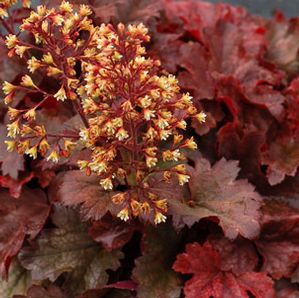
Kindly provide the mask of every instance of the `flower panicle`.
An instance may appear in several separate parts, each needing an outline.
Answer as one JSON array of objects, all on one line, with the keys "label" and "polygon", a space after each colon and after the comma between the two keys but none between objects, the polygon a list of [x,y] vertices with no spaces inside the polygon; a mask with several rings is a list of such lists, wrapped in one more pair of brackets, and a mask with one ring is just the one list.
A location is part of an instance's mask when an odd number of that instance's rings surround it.
[{"label": "flower panicle", "polygon": [[[184,139],[183,132],[187,126],[187,118],[194,118],[201,122],[204,122],[204,112],[198,112],[189,93],[182,94],[175,76],[161,71],[159,60],[155,60],[147,56],[143,43],[149,41],[148,29],[142,24],[125,26],[120,23],[116,28],[111,25],[101,24],[98,33],[96,59],[94,63],[85,65],[85,79],[83,104],[84,112],[88,119],[89,126],[80,132],[81,142],[92,151],[89,160],[80,161],[80,168],[88,173],[93,173],[99,176],[101,187],[105,190],[113,190],[121,184],[131,189],[125,194],[116,194],[111,200],[121,208],[117,216],[122,220],[126,221],[133,217],[139,216],[151,219],[153,223],[158,224],[166,220],[167,206],[167,200],[154,193],[149,186],[148,182],[157,172],[162,172],[163,184],[175,178],[180,186],[190,181],[184,164],[185,158],[184,149],[194,150],[198,148],[194,138]],[[162,164],[167,165],[166,170],[160,168]]]},{"label": "flower panicle", "polygon": [[[197,150],[197,145],[193,137],[188,139],[183,136],[189,119],[193,118],[201,123],[205,121],[205,114],[197,110],[189,93],[182,93],[175,76],[162,70],[160,61],[147,55],[144,43],[150,41],[148,30],[143,24],[125,26],[121,24],[115,27],[111,24],[93,25],[89,17],[92,12],[88,6],[82,4],[77,10],[68,1],[63,1],[58,8],[49,9],[41,5],[24,20],[20,30],[32,33],[35,38],[35,44],[28,44],[15,35],[7,35],[6,44],[10,51],[10,56],[17,55],[25,59],[29,50],[40,51],[40,55],[31,57],[27,62],[29,74],[23,75],[18,86],[5,81],[3,88],[11,122],[7,125],[8,135],[11,139],[6,142],[8,151],[16,150],[21,154],[25,154],[34,159],[43,157],[50,162],[59,163],[61,158],[67,158],[78,146],[89,150],[89,158],[78,161],[78,167],[88,175],[95,174],[99,179],[99,186],[105,191],[115,192],[118,187],[124,187],[126,191],[113,195],[112,200],[119,209],[118,217],[125,221],[135,217],[147,218],[155,224],[165,222],[168,208],[168,198],[156,192],[151,183],[152,178],[161,177],[161,183],[169,183],[172,179],[182,186],[190,180],[185,165],[185,150]],[[83,120],[80,132],[75,136],[56,135],[48,131],[40,121],[39,113],[43,105],[49,98],[56,100],[59,107],[68,101]],[[21,109],[13,108],[14,95],[19,91],[38,93],[43,99],[28,108]],[[51,95],[34,81],[35,72],[44,72],[50,80],[56,81],[59,86]],[[77,72],[77,65],[81,66],[80,77]],[[56,42],[56,47],[48,46]]]}]

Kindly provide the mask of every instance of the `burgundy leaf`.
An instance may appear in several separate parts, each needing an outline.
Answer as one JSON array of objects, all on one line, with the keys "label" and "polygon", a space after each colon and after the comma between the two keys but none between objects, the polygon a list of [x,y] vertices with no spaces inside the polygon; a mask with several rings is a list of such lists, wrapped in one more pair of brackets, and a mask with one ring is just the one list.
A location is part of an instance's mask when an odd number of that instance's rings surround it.
[{"label": "burgundy leaf", "polygon": [[232,272],[221,267],[221,256],[209,242],[206,242],[202,247],[199,243],[188,244],[186,247],[186,252],[177,256],[177,259],[173,266],[174,270],[186,274],[193,274],[193,277],[185,283],[184,291],[186,298],[200,297],[205,298],[209,298],[212,296],[215,298],[250,297],[247,292],[249,292],[257,298],[268,298],[275,297],[273,286],[273,281],[263,273],[253,272],[247,272],[240,274],[235,274]]},{"label": "burgundy leaf", "polygon": [[84,220],[92,219],[97,220],[101,219],[108,211],[112,211],[114,206],[111,200],[111,192],[103,191],[99,185],[99,181],[97,176],[88,176],[84,173],[78,170],[79,171],[69,171],[60,173],[53,182],[50,187],[49,196],[51,201],[59,202],[67,206],[80,206],[81,214]]},{"label": "burgundy leaf", "polygon": [[6,276],[13,256],[15,256],[21,248],[26,235],[29,235],[31,240],[35,238],[42,228],[48,216],[50,209],[44,193],[38,190],[30,190],[25,188],[20,198],[16,200],[10,197],[3,189],[0,194],[0,198],[1,202],[0,207],[0,224],[1,228],[0,233],[1,244],[0,255],[0,266],[1,272],[4,277]]},{"label": "burgundy leaf", "polygon": [[195,161],[195,168],[190,171],[190,180],[191,202],[187,204],[181,200],[173,200],[169,201],[170,211],[174,218],[174,222],[178,227],[185,223],[189,226],[203,218],[212,217],[217,218],[226,236],[231,239],[235,238],[240,234],[247,238],[253,238],[257,236],[259,232],[259,222],[260,214],[259,209],[261,205],[261,199],[258,193],[254,192],[254,187],[245,180],[236,180],[239,170],[237,161],[227,161],[224,159],[219,160],[212,168],[207,160],[200,158]]},{"label": "burgundy leaf", "polygon": [[122,248],[131,238],[133,234],[135,229],[133,225],[125,223],[109,217],[110,218],[104,218],[101,220],[94,222],[92,226],[89,230],[89,234],[96,242],[100,242],[105,248],[105,249],[110,250]]}]

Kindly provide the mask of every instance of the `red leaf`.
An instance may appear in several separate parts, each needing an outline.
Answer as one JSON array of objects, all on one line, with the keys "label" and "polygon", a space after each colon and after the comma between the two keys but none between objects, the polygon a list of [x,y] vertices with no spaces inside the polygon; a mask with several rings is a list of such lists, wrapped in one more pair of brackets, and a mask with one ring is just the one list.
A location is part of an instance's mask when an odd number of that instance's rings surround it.
[{"label": "red leaf", "polygon": [[264,273],[250,272],[246,272],[239,275],[235,274],[229,270],[227,271],[221,267],[221,257],[218,251],[207,241],[202,247],[199,243],[188,244],[186,247],[186,252],[177,256],[177,259],[173,266],[174,270],[186,274],[193,274],[192,278],[185,283],[184,291],[186,298],[193,298],[197,297],[208,298],[212,296],[215,298],[230,298],[234,297],[243,298],[249,297],[248,292],[249,292],[257,298],[269,298],[275,297],[273,287],[273,282]]},{"label": "red leaf", "polygon": [[299,233],[299,209],[294,207],[289,204],[293,200],[281,199],[280,200],[268,199],[263,209],[264,216],[263,221],[263,227],[260,239],[255,242],[258,250],[263,257],[263,262],[262,271],[263,271],[269,274],[275,279],[279,279],[283,277],[296,279],[295,274],[296,269],[298,269],[299,261],[299,243],[298,239]]},{"label": "red leaf", "polygon": [[42,228],[48,216],[50,209],[47,203],[45,194],[41,191],[24,189],[21,197],[17,200],[12,199],[3,189],[0,194],[0,198],[1,202],[0,207],[0,224],[1,228],[0,233],[0,269],[3,276],[7,276],[7,274],[12,257],[16,255],[21,248],[23,242],[26,235],[29,235],[32,240],[39,232]]},{"label": "red leaf", "polygon": [[233,242],[224,237],[219,238],[215,238],[211,237],[209,241],[216,250],[220,253],[221,257],[221,269],[224,271],[230,271],[237,275],[240,275],[244,273],[254,271],[258,264],[258,257],[254,245],[250,241],[245,239],[239,238]]},{"label": "red leaf", "polygon": [[279,279],[283,277],[291,277],[293,273],[297,267],[299,263],[299,245],[293,243],[289,241],[273,241],[261,240],[256,242],[258,250],[264,259],[262,270],[263,271],[271,275],[275,279]]},{"label": "red leaf", "polygon": [[198,43],[186,43],[180,47],[179,58],[177,62],[180,66],[184,68],[186,71],[180,73],[179,77],[178,77],[180,85],[185,89],[193,91],[196,100],[204,98],[209,99],[214,98],[216,93],[214,80],[211,75],[209,68],[209,60],[210,58],[203,46]]},{"label": "red leaf", "polygon": [[271,185],[279,184],[284,180],[286,175],[291,176],[295,176],[299,165],[299,131],[296,136],[293,132],[289,132],[277,137],[274,142],[270,143],[268,150],[264,151],[262,157],[262,163],[268,165],[267,174],[268,180]]},{"label": "red leaf", "polygon": [[15,198],[19,198],[21,194],[23,186],[28,182],[35,176],[33,175],[35,174],[31,173],[30,174],[22,179],[16,180],[12,178],[9,176],[0,176],[0,185],[5,188],[8,188],[9,190],[10,195]]},{"label": "red leaf", "polygon": [[110,251],[114,249],[118,249],[123,247],[131,238],[133,234],[135,229],[133,225],[118,221],[112,218],[103,218],[102,220],[94,222],[92,226],[89,230],[89,234],[96,242],[100,242],[104,247],[105,249]]},{"label": "red leaf", "polygon": [[63,172],[58,175],[50,186],[49,193],[50,200],[54,202],[60,202],[66,206],[76,206],[80,205],[82,218],[86,220],[90,219],[97,220],[101,219],[108,211],[112,211],[115,206],[114,205],[111,200],[112,192],[103,191],[99,185],[98,177],[94,175],[88,176],[84,173],[78,170],[74,171]]},{"label": "red leaf", "polygon": [[7,145],[3,142],[8,138],[6,137],[7,131],[6,126],[2,125],[0,127],[0,140],[1,138],[0,147],[0,158],[2,174],[4,176],[8,175],[14,179],[18,179],[18,176],[20,171],[24,171],[24,159],[22,155],[20,155],[16,152],[9,153],[7,150]]},{"label": "red leaf", "polygon": [[27,294],[26,296],[21,296],[17,295],[12,297],[15,298],[39,298],[43,297],[44,298],[65,298],[69,297],[67,296],[57,287],[53,285],[48,286],[46,290],[44,287],[37,285],[33,285],[28,289]]},{"label": "red leaf", "polygon": [[296,75],[299,69],[298,66],[298,60],[299,38],[299,19],[295,18],[290,21],[289,20],[279,19],[275,18],[269,22],[267,36],[269,44],[267,53],[267,57],[270,61],[274,63],[284,70],[290,75]]},{"label": "red leaf", "polygon": [[291,284],[289,281],[285,280],[280,280],[282,281],[278,281],[275,285],[276,293],[276,297],[279,298],[295,298],[299,297],[299,292],[296,284]]},{"label": "red leaf", "polygon": [[261,199],[259,195],[254,191],[254,187],[245,180],[236,180],[239,170],[237,161],[227,161],[224,159],[219,160],[212,168],[207,160],[200,158],[195,161],[195,168],[190,171],[190,181],[191,201],[189,205],[182,201],[173,199],[169,201],[170,211],[173,216],[175,225],[180,226],[186,224],[189,226],[203,218],[212,217],[218,218],[219,224],[228,238],[234,239],[240,234],[247,238],[253,238],[257,236],[259,232],[259,224]]},{"label": "red leaf", "polygon": [[155,17],[159,16],[160,6],[160,1],[156,0],[131,0],[127,1],[123,0],[94,0],[96,1],[91,1],[96,15],[100,20],[100,22],[110,22],[115,19],[119,22],[125,23],[129,23],[141,21],[147,23]]},{"label": "red leaf", "polygon": [[[176,63],[185,69],[179,76],[181,86],[185,89],[193,91],[196,99],[209,98],[213,99],[218,86],[218,79],[234,79],[240,87],[246,99],[261,108],[268,109],[274,117],[281,118],[285,97],[281,92],[275,90],[282,85],[283,74],[264,62],[262,58],[266,48],[265,23],[263,19],[251,16],[245,9],[239,8],[224,4],[212,4],[199,1],[194,2],[186,1],[166,1],[165,10],[170,22],[176,23],[179,17],[184,25],[176,26],[184,31],[187,36],[192,35],[192,41],[181,46],[179,58]],[[226,93],[219,93],[220,96],[226,96]]]}]

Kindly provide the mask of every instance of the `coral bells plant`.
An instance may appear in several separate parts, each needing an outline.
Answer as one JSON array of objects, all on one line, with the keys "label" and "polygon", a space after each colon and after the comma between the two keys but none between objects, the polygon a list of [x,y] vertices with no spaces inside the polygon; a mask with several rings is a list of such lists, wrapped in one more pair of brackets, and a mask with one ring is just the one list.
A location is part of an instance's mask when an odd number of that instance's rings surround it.
[{"label": "coral bells plant", "polygon": [[[40,48],[18,39],[15,35],[7,35],[6,42],[10,56],[17,55],[21,57],[33,50],[41,52],[42,60],[32,56],[27,63],[29,72],[41,71],[50,77],[54,77],[59,83],[58,91],[53,94],[39,88],[27,74],[22,77],[19,86],[4,81],[3,92],[8,96],[4,99],[8,106],[8,114],[11,121],[7,126],[8,132],[7,136],[13,139],[6,141],[8,151],[16,150],[21,154],[26,154],[35,159],[39,155],[57,163],[61,157],[68,157],[78,142],[91,153],[87,160],[79,160],[77,165],[89,175],[94,172],[99,178],[100,187],[107,192],[121,186],[125,187],[128,191],[115,193],[111,200],[122,208],[117,216],[125,221],[134,216],[142,216],[152,220],[156,224],[166,221],[167,199],[153,192],[148,183],[149,177],[159,172],[163,175],[160,183],[166,183],[175,176],[179,184],[183,185],[189,180],[184,163],[185,158],[183,148],[195,150],[197,146],[192,137],[187,139],[180,133],[187,128],[187,118],[194,118],[203,123],[206,115],[202,112],[198,113],[189,94],[181,94],[177,79],[171,74],[161,74],[160,61],[147,58],[143,43],[151,40],[143,24],[125,26],[120,23],[116,29],[111,25],[92,26],[87,16],[91,14],[91,9],[84,5],[80,6],[79,12],[74,12],[71,4],[63,1],[57,10],[48,10],[43,6],[37,7],[21,25],[21,30],[30,32],[35,37],[35,44],[41,44]],[[40,107],[51,98],[61,101],[71,101],[82,119],[82,125],[86,125],[77,135],[51,134],[37,118]],[[32,92],[40,94],[43,99],[28,108],[17,109],[12,107],[14,103],[14,96],[19,92]],[[77,62],[81,64],[80,77],[74,68]],[[86,33],[85,40],[80,38],[81,33]]]},{"label": "coral bells plant", "polygon": [[199,1],[147,0],[109,1],[103,0],[65,1],[1,1],[0,6],[0,79],[2,86],[0,110],[0,270],[2,277],[0,284],[0,297],[15,298],[37,297],[84,298],[104,297],[173,298],[288,298],[299,297],[299,238],[298,177],[299,155],[298,62],[299,18],[287,19],[279,12],[270,20],[252,15],[242,8]]}]

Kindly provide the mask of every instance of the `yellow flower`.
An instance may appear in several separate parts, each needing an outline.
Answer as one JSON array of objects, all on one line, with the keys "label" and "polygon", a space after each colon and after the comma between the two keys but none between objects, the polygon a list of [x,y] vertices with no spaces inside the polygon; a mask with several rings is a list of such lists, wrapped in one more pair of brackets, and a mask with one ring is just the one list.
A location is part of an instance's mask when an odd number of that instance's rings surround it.
[{"label": "yellow flower", "polygon": [[117,217],[124,221],[128,221],[129,219],[128,208],[125,208],[121,210],[117,215]]},{"label": "yellow flower", "polygon": [[161,130],[159,133],[160,139],[163,140],[167,140],[170,135],[171,135],[171,131],[169,130]]},{"label": "yellow flower", "polygon": [[180,135],[178,134],[173,136],[174,140],[173,139],[173,144],[176,145],[180,143],[181,143],[184,138],[183,135]]},{"label": "yellow flower", "polygon": [[21,81],[21,85],[25,87],[36,87],[33,82],[30,76],[28,75],[24,75],[26,76],[23,76]]},{"label": "yellow flower", "polygon": [[50,148],[50,146],[47,140],[44,137],[44,140],[43,138],[39,144],[39,149],[42,155],[44,155]]},{"label": "yellow flower", "polygon": [[151,105],[152,101],[150,97],[147,95],[144,97],[139,99],[140,105],[142,108],[147,108]]},{"label": "yellow flower", "polygon": [[64,19],[61,15],[57,14],[53,16],[53,23],[57,26],[61,26],[63,24],[64,20]]},{"label": "yellow flower", "polygon": [[123,202],[125,199],[125,193],[119,193],[117,194],[113,196],[112,195],[112,199],[113,203],[117,205],[123,203]]},{"label": "yellow flower", "polygon": [[58,163],[59,161],[59,155],[56,151],[52,151],[48,157],[47,156],[47,161],[51,161],[55,163]]},{"label": "yellow flower", "polygon": [[140,212],[142,205],[143,204],[141,204],[137,201],[136,200],[132,200],[130,204],[132,211],[133,216],[138,216]]},{"label": "yellow flower", "polygon": [[146,164],[148,168],[149,168],[153,167],[157,164],[158,160],[157,158],[153,157],[146,156]]},{"label": "yellow flower", "polygon": [[76,143],[69,140],[65,140],[64,142],[64,146],[65,150],[70,151],[71,151],[75,148],[76,144]]},{"label": "yellow flower", "polygon": [[83,4],[81,5],[80,6],[79,14],[82,16],[87,16],[92,14],[92,12],[89,6]]},{"label": "yellow flower", "polygon": [[7,151],[10,152],[11,152],[15,149],[16,145],[16,142],[14,141],[10,141],[6,140],[5,143],[7,147]]},{"label": "yellow flower", "polygon": [[182,147],[187,148],[193,150],[197,149],[197,144],[195,142],[193,137],[192,137],[186,141],[182,146]]},{"label": "yellow flower", "polygon": [[83,160],[79,160],[77,163],[79,166],[80,170],[86,169],[87,168],[89,164],[88,161]]},{"label": "yellow flower", "polygon": [[5,95],[7,95],[14,91],[17,87],[13,85],[6,81],[3,84],[3,85],[2,89]]},{"label": "yellow flower", "polygon": [[19,110],[9,107],[8,106],[8,111],[7,113],[9,117],[10,120],[13,120],[19,116],[20,112]]},{"label": "yellow flower", "polygon": [[177,175],[179,182],[180,185],[183,185],[189,181],[190,177],[189,175],[183,174],[178,173]]},{"label": "yellow flower", "polygon": [[8,14],[6,10],[2,8],[0,8],[0,18],[8,17]]},{"label": "yellow flower", "polygon": [[203,112],[199,112],[201,113],[197,114],[194,116],[196,120],[200,122],[200,123],[204,123],[206,119],[206,114]]},{"label": "yellow flower", "polygon": [[65,90],[63,86],[63,84],[61,87],[54,96],[57,100],[65,101],[63,100],[67,99]]},{"label": "yellow flower", "polygon": [[144,118],[148,121],[152,118],[156,117],[155,116],[155,111],[147,109],[144,109],[143,114],[144,112]]},{"label": "yellow flower", "polygon": [[178,122],[176,126],[181,129],[184,130],[186,129],[187,125],[186,121],[184,120],[182,120]]},{"label": "yellow flower", "polygon": [[127,131],[125,129],[121,128],[117,131],[116,136],[116,138],[120,141],[122,141],[127,138],[129,137],[127,136],[129,136]]},{"label": "yellow flower", "polygon": [[31,158],[36,159],[37,157],[37,150],[36,146],[32,147],[31,149],[27,149],[25,152],[25,154],[29,155]]},{"label": "yellow flower", "polygon": [[73,10],[73,6],[67,1],[62,1],[62,3],[60,5],[60,11],[62,12],[66,12],[71,13]]},{"label": "yellow flower", "polygon": [[25,52],[26,51],[30,49],[31,48],[27,46],[23,46],[17,45],[16,44],[15,49],[16,54],[22,58],[23,58],[23,56]]},{"label": "yellow flower", "polygon": [[33,109],[28,110],[24,115],[23,117],[28,120],[35,120],[36,115],[35,108],[31,108]]},{"label": "yellow flower", "polygon": [[113,188],[113,186],[112,181],[110,177],[103,179],[100,180],[100,184],[103,188],[105,190],[112,190]]},{"label": "yellow flower", "polygon": [[161,199],[163,200],[159,200],[155,201],[155,203],[156,207],[164,211],[165,213],[167,210],[167,200],[165,199]]},{"label": "yellow flower", "polygon": [[156,212],[154,222],[156,225],[161,223],[162,222],[166,222],[166,216],[164,215],[160,212]]},{"label": "yellow flower", "polygon": [[192,104],[192,96],[189,95],[189,93],[185,93],[187,94],[183,94],[182,98],[181,96],[181,102],[182,100],[183,104],[187,106]]},{"label": "yellow flower", "polygon": [[45,32],[47,33],[49,28],[49,25],[48,20],[47,22],[46,20],[42,22],[41,29]]},{"label": "yellow flower", "polygon": [[145,153],[149,156],[151,157],[155,157],[156,156],[156,152],[158,148],[156,147],[149,147],[145,149]]},{"label": "yellow flower", "polygon": [[10,35],[6,36],[6,45],[8,48],[9,49],[14,48],[17,44],[18,40],[16,36],[17,35],[9,34]]},{"label": "yellow flower", "polygon": [[185,174],[186,172],[186,166],[183,164],[179,164],[181,165],[178,165],[174,167],[175,171],[180,172],[178,173]]},{"label": "yellow flower", "polygon": [[64,73],[59,69],[55,67],[50,66],[48,67],[47,68],[47,76],[53,76]]},{"label": "yellow flower", "polygon": [[14,92],[11,92],[11,93],[7,95],[4,99],[4,103],[7,105],[11,103],[12,103],[14,95]]},{"label": "yellow flower", "polygon": [[152,210],[148,202],[144,202],[142,205],[142,209],[144,214],[149,214],[151,211]]},{"label": "yellow flower", "polygon": [[54,63],[53,58],[51,54],[52,53],[48,53],[44,55],[43,56],[42,61],[49,65]]},{"label": "yellow flower", "polygon": [[180,149],[175,149],[177,150],[172,150],[174,151],[167,150],[162,153],[163,159],[163,161],[178,161],[180,159],[181,155],[180,151],[178,150]]},{"label": "yellow flower", "polygon": [[7,129],[8,131],[7,136],[13,138],[15,138],[18,133],[19,135],[20,130],[19,126],[19,122],[17,119],[16,121],[12,123],[7,125]]},{"label": "yellow flower", "polygon": [[30,144],[29,140],[27,140],[19,142],[17,149],[17,150],[19,154],[24,154],[25,151],[29,149]]},{"label": "yellow flower", "polygon": [[103,162],[96,160],[98,161],[95,161],[91,163],[89,163],[89,166],[93,172],[104,173],[107,171],[107,165],[106,163],[102,161]]},{"label": "yellow flower", "polygon": [[33,73],[41,66],[40,61],[35,58],[36,57],[31,57],[27,62],[27,67],[30,72]]},{"label": "yellow flower", "polygon": [[165,129],[169,124],[165,119],[161,118],[160,118],[156,121],[156,125],[161,129]]}]

